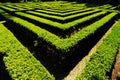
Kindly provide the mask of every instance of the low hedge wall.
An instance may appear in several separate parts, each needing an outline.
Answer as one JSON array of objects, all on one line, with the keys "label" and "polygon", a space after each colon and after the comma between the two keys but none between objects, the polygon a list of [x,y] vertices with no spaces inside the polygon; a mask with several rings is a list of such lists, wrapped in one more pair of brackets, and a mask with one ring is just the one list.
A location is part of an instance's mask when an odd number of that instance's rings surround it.
[{"label": "low hedge wall", "polygon": [[34,57],[33,56],[28,50],[28,49],[23,46],[14,36],[4,25],[0,24],[0,54],[4,54],[6,56],[3,56],[3,60],[5,64],[6,68],[6,69],[9,73],[9,74],[12,78],[14,80],[55,80],[55,79],[47,70],[38,60]]},{"label": "low hedge wall", "polygon": [[84,69],[82,74],[75,79],[77,80],[110,80],[110,76],[107,74],[112,74],[110,73],[111,71],[113,63],[114,65],[115,58],[119,48],[120,48],[120,20],[119,20],[112,30],[112,32],[105,38],[101,44],[97,49],[97,50],[94,55],[92,55],[89,61],[86,65],[85,69]]}]

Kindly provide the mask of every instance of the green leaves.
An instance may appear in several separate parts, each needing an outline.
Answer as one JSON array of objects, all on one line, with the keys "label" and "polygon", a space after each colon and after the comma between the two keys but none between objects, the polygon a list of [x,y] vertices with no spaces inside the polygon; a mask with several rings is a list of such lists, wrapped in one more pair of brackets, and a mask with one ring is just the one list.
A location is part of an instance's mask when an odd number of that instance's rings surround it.
[{"label": "green leaves", "polygon": [[[52,44],[52,45],[56,46],[57,49],[63,51],[67,51],[65,52],[69,51],[70,48],[74,46],[81,40],[92,34],[98,29],[101,27],[110,20],[116,15],[118,14],[116,13],[111,13],[108,15],[99,20],[83,29],[77,32],[68,38],[62,39],[61,39],[57,36],[51,33],[44,29],[40,28],[40,27],[33,24],[29,22],[14,16],[12,16],[7,13],[5,13],[11,17],[9,17],[4,15],[5,17],[14,22],[18,24],[19,25],[20,25],[29,30],[38,35],[38,37],[43,39],[44,40],[48,43]],[[22,15],[27,16],[34,18],[38,19],[37,18],[31,15],[28,15],[21,12],[17,12],[17,13]],[[98,14],[104,14],[107,12],[101,12],[96,14],[100,15]]]},{"label": "green leaves", "polygon": [[[10,12],[17,11],[15,14],[23,17],[27,17],[28,19],[32,19],[37,21],[41,23],[47,24],[60,29],[63,31],[72,27],[74,27],[80,23],[84,23],[82,22],[88,21],[99,16],[104,15],[106,14],[108,10],[104,11],[106,10],[98,9],[104,7],[105,9],[110,7],[114,8],[112,6],[106,5],[108,6],[99,7],[95,7],[94,6],[95,10],[91,9],[94,7],[90,8],[86,8],[85,4],[82,6],[79,5],[75,7],[71,6],[73,4],[59,5],[57,2],[53,4],[53,3],[46,2],[45,4],[42,3],[37,5],[37,3],[33,4],[34,3],[27,3],[30,4],[26,6],[26,4],[21,4],[21,5],[16,3],[15,5],[17,5],[15,8],[13,3],[13,5],[9,4],[6,5],[8,6],[0,6],[3,10],[0,9],[0,14],[6,18],[6,19],[11,21],[15,23],[37,35],[39,39],[43,39],[45,41],[49,44],[56,47],[56,49],[57,49],[64,53],[68,52],[73,47],[78,44],[78,42],[86,38],[91,35],[92,35],[100,28],[105,24],[111,20],[118,13],[110,13],[92,24],[83,28],[69,37],[65,38],[61,38],[55,35],[44,29],[40,28],[40,26],[37,26],[29,22],[18,17],[13,16],[8,13],[4,12],[6,11]],[[8,56],[4,56],[4,61],[6,66],[9,73],[12,77],[13,79],[17,79],[22,80],[20,79],[28,80],[26,79],[33,80],[53,80],[55,79],[44,67],[38,60],[34,58],[32,54],[24,47],[21,44],[8,30],[4,28],[4,26],[0,24],[2,30],[0,30],[0,53],[5,54]],[[85,80],[103,80],[108,79],[108,76],[105,76],[107,71],[108,72],[109,72],[115,56],[118,47],[120,47],[120,41],[118,33],[113,33],[118,31],[120,28],[116,28],[118,29],[113,29],[114,32],[107,37],[98,49],[96,53],[96,55],[93,55],[88,63],[86,68],[81,76],[76,79]],[[40,15],[41,16],[63,20],[71,19],[77,17],[88,15],[88,16],[72,21],[68,23],[63,24],[46,19],[37,16],[31,15],[33,14]],[[33,13],[32,14],[28,14],[24,12],[19,11],[22,10],[27,10],[36,9],[34,8],[40,9],[42,10],[36,10],[34,11],[39,11],[37,12],[30,11],[26,11],[29,13]],[[36,40],[35,42],[34,40],[34,46],[36,46],[40,43]],[[50,14],[59,15],[59,18],[58,16],[50,16],[46,13]],[[75,8],[71,10],[66,10],[71,8]],[[46,9],[49,8],[54,8],[54,10],[50,9]],[[65,10],[64,8],[68,5],[69,5]],[[60,17],[61,16],[68,16],[66,17]],[[42,13],[38,13],[38,12],[44,12]],[[76,14],[77,15],[72,15],[72,14]],[[62,8],[59,10],[57,9]],[[21,7],[24,6],[24,8]],[[77,9],[80,8],[80,10]],[[45,13],[47,14],[42,14]],[[91,15],[88,14],[93,14]]]},{"label": "green leaves", "polygon": [[85,80],[83,79],[87,80],[91,79],[89,80],[95,80],[93,79],[98,80],[109,80],[109,78],[107,74],[109,71],[110,73],[110,71],[112,67],[113,62],[114,64],[115,57],[119,48],[120,48],[120,43],[119,45],[120,41],[120,36],[119,38],[120,34],[119,35],[120,31],[120,19],[118,22],[114,27],[111,33],[104,39],[102,43],[97,49],[97,50],[94,55],[92,55],[84,70],[83,69],[83,73],[75,79],[78,80]]},{"label": "green leaves", "polygon": [[[34,58],[32,54],[19,42],[9,30],[6,29],[4,25],[0,24],[0,36],[1,34],[0,39],[0,53],[2,53],[8,56],[3,56],[3,59],[7,70],[11,76],[13,80],[25,80],[29,79],[29,80],[33,79],[38,80],[54,80],[54,78],[44,67],[36,58]],[[15,18],[10,18],[13,19]]]},{"label": "green leaves", "polygon": [[[71,22],[70,22],[63,24],[56,22],[54,22],[50,20],[39,17],[32,15],[21,12],[16,12],[16,14],[20,16],[27,17],[27,18],[35,20],[41,23],[48,24],[54,27],[58,28],[62,30],[65,30],[70,28],[78,24],[82,23],[86,21],[88,21],[92,19],[101,15],[103,15],[107,13],[108,12],[103,12],[105,11],[101,12],[100,12],[90,15],[89,16],[78,19]],[[64,20],[64,18],[59,18],[62,19]],[[94,11],[98,11],[100,10],[96,10]],[[94,12],[93,10],[92,12]],[[90,14],[90,11],[89,12]],[[32,11],[32,13],[33,13],[33,12]],[[34,13],[35,13],[35,12],[34,11]],[[88,14],[88,13],[87,12],[87,14]],[[81,13],[81,15],[82,15],[82,14]],[[83,15],[84,15],[84,14],[83,13]],[[46,16],[46,15],[45,14],[45,16]],[[54,17],[55,19],[55,16]],[[74,17],[75,17],[75,16],[74,15]],[[58,18],[58,17],[57,16],[57,18]],[[68,18],[69,18],[69,17],[68,16]],[[65,19],[66,19],[66,18],[65,17]]]}]

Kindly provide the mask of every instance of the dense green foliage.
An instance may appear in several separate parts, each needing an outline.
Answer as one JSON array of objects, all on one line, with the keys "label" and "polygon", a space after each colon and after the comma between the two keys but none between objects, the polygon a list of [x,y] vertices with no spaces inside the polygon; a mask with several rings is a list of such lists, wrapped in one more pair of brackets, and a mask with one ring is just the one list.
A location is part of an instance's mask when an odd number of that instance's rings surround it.
[{"label": "dense green foliage", "polygon": [[40,13],[32,11],[28,11],[26,12],[30,13],[42,16],[47,17],[53,18],[54,20],[54,18],[60,20],[65,20],[70,19],[76,17],[82,16],[85,15],[96,12],[101,11],[99,10],[92,10],[94,11],[90,11],[79,14],[67,16],[68,17],[60,17],[51,15]]},{"label": "dense green foliage", "polygon": [[[87,3],[85,2],[89,3],[102,4],[110,3],[111,4],[119,4],[120,2],[120,0],[65,0],[68,1],[74,1],[79,2],[83,2]],[[0,0],[0,2],[35,2],[48,1],[62,1],[60,0]]]},{"label": "dense green foliage", "polygon": [[92,10],[94,8],[88,8],[84,10],[82,9],[71,12],[72,11],[65,13],[61,13],[49,11],[41,10],[37,10],[35,11],[42,12],[55,15],[61,16],[65,16],[76,13],[84,11]]},{"label": "dense green foliage", "polygon": [[101,44],[97,49],[97,50],[94,55],[91,56],[90,60],[87,64],[84,70],[83,71],[82,75],[76,78],[78,79],[75,80],[109,80],[110,78],[107,74],[108,72],[109,74],[112,67],[113,62],[114,64],[116,53],[117,55],[118,50],[120,47],[120,20],[119,20],[112,30],[112,32],[105,38]]},{"label": "dense green foliage", "polygon": [[[77,53],[78,48],[80,49],[78,50],[83,50],[80,45],[84,44],[87,40],[94,40],[93,37],[94,37],[96,42],[92,44],[92,41],[90,41],[90,45],[94,45],[97,42],[95,36],[96,38],[99,33],[101,35],[98,37],[102,37],[102,32],[104,35],[104,28],[105,30],[111,26],[105,25],[108,24],[118,15],[119,11],[114,9],[118,7],[107,4],[103,5],[96,5],[92,6],[85,3],[81,3],[81,4],[75,2],[57,1],[51,2],[53,1],[47,1],[49,2],[32,3],[34,2],[22,3],[4,3],[0,4],[0,17],[3,23],[5,20],[7,27],[12,31],[10,32],[4,25],[0,24],[0,54],[6,54],[3,57],[6,68],[7,67],[6,71],[7,70],[12,78],[17,80],[28,79],[33,80],[31,79],[40,80],[55,80],[55,76],[54,78],[44,67],[41,63],[41,60],[39,61],[18,41],[12,33],[16,34],[17,39],[22,38],[23,43],[26,47],[26,43],[28,46],[27,46],[32,52],[31,47],[31,43],[35,57],[38,52],[39,52],[42,59],[43,55],[52,57],[53,61],[53,63],[49,63],[50,65],[54,63],[54,59],[57,62],[57,60],[59,65],[61,64],[65,65],[64,64],[65,59],[67,64],[67,58],[72,60],[76,58],[69,58],[69,55],[74,55],[78,57],[76,54],[83,55],[85,55],[83,51],[83,53]],[[110,70],[114,60],[117,50],[120,46],[119,45],[119,40],[120,35],[118,33],[120,32],[116,30],[120,28],[118,27],[120,24],[119,22],[115,27],[112,32],[108,37],[104,39],[103,43],[99,46],[96,53],[91,58],[81,76],[79,76],[75,79],[80,80],[86,80],[86,79],[94,80],[109,79],[106,75]],[[21,37],[23,33],[27,35],[23,36],[29,39],[30,41],[25,40]],[[61,61],[55,58],[61,57]],[[8,26],[13,25],[12,28]],[[45,52],[43,48],[47,49],[46,50]],[[38,51],[38,47],[39,49],[41,51]],[[33,39],[34,37],[35,35],[35,39]],[[30,45],[30,49],[29,47],[29,43]],[[55,63],[55,67],[56,65],[57,63]],[[63,64],[62,62],[63,59]]]},{"label": "dense green foliage", "polygon": [[[41,27],[36,26],[33,24],[21,19],[10,15],[7,13],[6,12],[7,16],[4,14],[1,15],[3,15],[8,19],[13,21],[14,22],[19,24],[20,25],[21,25],[29,30],[30,30],[34,33],[38,35],[39,38],[43,38],[43,40],[48,41],[46,42],[53,44],[51,45],[55,45],[57,49],[68,51],[69,51],[69,48],[72,47],[78,43],[78,41],[79,41],[85,38],[91,34],[93,34],[96,30],[102,26],[107,22],[110,20],[111,20],[111,18],[115,16],[117,13],[112,13],[106,16],[98,21],[96,21],[96,22],[81,30],[74,34],[75,35],[70,36],[70,38],[61,39],[57,36],[45,30],[40,28]],[[100,12],[103,13],[107,13],[105,12]],[[1,11],[2,13],[2,10]],[[9,18],[8,16],[9,15]]]},{"label": "dense green foliage", "polygon": [[[81,2],[95,3],[98,4],[104,4],[108,3],[113,4],[119,4],[120,2],[120,0],[80,0],[80,3]],[[79,1],[79,0],[76,0],[78,1]]]},{"label": "dense green foliage", "polygon": [[3,56],[4,58],[3,57],[6,68],[7,66],[7,71],[8,71],[12,78],[12,79],[17,80],[28,80],[26,79],[33,80],[54,80],[53,75],[52,77],[49,73],[39,61],[35,59],[31,53],[27,50],[28,49],[22,46],[22,45],[14,36],[9,30],[6,29],[4,25],[0,24],[0,54],[4,54],[8,56]]},{"label": "dense green foliage", "polygon": [[[78,19],[79,20],[75,20],[68,23],[63,24],[51,21],[51,20],[46,19],[34,16],[35,15],[32,15],[20,12],[17,12],[15,13],[21,16],[27,17],[31,19],[35,20],[42,23],[48,24],[54,27],[58,27],[57,28],[65,30],[70,28],[71,27],[72,27],[80,23],[90,20],[90,19],[104,14],[108,12],[100,12],[86,17]],[[64,19],[63,17],[62,19]],[[69,18],[69,17],[68,16],[68,18]]]}]

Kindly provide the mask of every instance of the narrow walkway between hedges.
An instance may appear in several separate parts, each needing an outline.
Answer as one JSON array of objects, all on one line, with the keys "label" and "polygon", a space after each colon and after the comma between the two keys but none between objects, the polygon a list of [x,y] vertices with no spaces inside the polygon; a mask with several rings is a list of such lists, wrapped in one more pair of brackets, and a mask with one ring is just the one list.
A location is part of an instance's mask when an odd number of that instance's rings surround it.
[{"label": "narrow walkway between hedges", "polygon": [[73,69],[74,70],[71,70],[69,74],[67,74],[69,75],[65,77],[64,80],[76,80],[74,79],[78,76],[76,75],[81,75],[82,74],[82,70],[85,68],[86,64],[89,60],[91,55],[93,55],[96,51],[97,47],[101,44],[104,38],[110,33],[111,33],[112,29],[114,26],[114,24],[115,26],[118,21],[115,21],[115,22],[105,34],[104,36],[103,34],[103,36],[93,48],[89,51],[88,55],[83,58]]}]

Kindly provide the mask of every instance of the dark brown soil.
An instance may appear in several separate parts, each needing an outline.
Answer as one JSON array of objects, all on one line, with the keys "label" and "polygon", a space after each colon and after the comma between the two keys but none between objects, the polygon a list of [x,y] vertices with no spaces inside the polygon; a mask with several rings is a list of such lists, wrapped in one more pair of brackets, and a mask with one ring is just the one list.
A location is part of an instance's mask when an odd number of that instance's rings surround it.
[{"label": "dark brown soil", "polygon": [[116,58],[116,62],[114,66],[114,68],[112,72],[111,80],[120,80],[120,48]]}]

